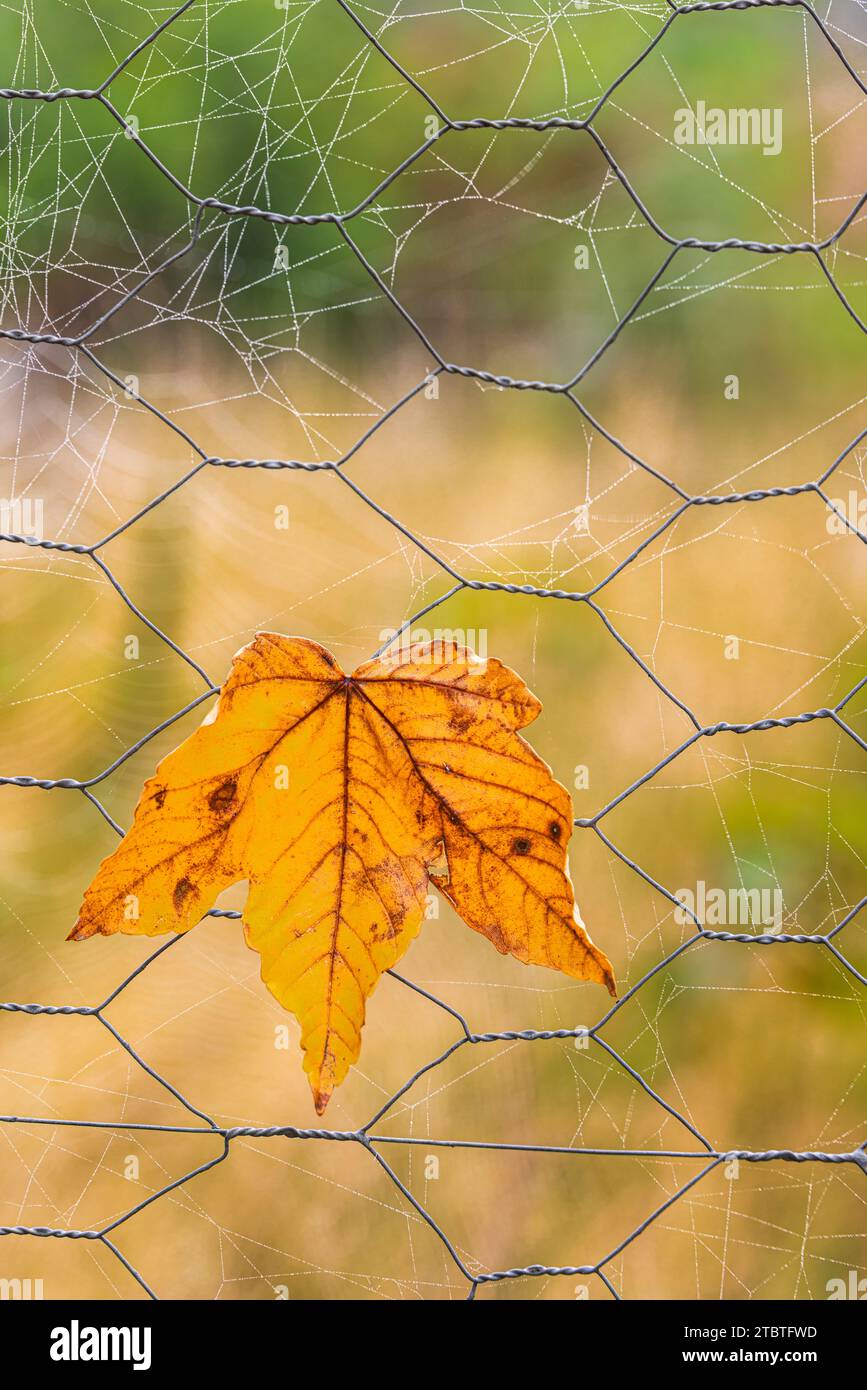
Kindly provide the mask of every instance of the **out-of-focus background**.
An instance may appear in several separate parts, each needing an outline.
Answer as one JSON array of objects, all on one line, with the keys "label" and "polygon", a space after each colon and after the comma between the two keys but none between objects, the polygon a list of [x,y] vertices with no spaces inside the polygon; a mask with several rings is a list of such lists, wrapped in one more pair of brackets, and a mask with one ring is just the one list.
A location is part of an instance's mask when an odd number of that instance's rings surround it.
[{"label": "out-of-focus background", "polygon": [[[437,363],[386,288],[449,364],[557,384],[578,376],[669,255],[589,133],[570,129],[452,130],[386,183],[443,122],[334,0],[197,0],[113,80],[107,94],[127,131],[94,99],[7,100],[2,113],[2,329],[88,338],[97,363],[62,346],[2,340],[2,529],[85,546],[118,532],[98,553],[130,603],[89,556],[9,543],[0,545],[0,775],[91,778],[195,698],[203,682],[149,622],[220,683],[233,653],[261,628],[310,636],[350,668],[454,582],[414,538],[468,579],[586,592],[638,553],[588,604],[467,589],[419,620],[414,631],[456,630],[517,668],[544,703],[529,738],[573,795],[576,817],[591,817],[673,752],[693,730],[682,701],[704,726],[786,717],[837,705],[866,673],[864,545],[813,493],[690,508],[654,539],[686,495],[743,493],[815,481],[843,455],[825,490],[853,525],[867,530],[864,429],[865,216],[822,253],[841,299],[814,256],[681,249],[570,399],[445,373],[385,418]],[[421,1077],[376,1126],[383,1154],[473,1271],[598,1262],[702,1168],[699,1142],[600,1047],[555,1040],[469,1045]],[[739,890],[763,890],[773,932],[830,933],[865,895],[865,752],[834,720],[701,739],[624,800],[593,830],[576,829],[570,862],[584,921],[614,963],[622,996],[691,934],[661,890],[721,889],[735,905],[717,927],[759,935],[766,925],[736,919]],[[674,239],[823,242],[845,221],[866,184],[865,94],[805,10],[683,14],[606,102],[593,127],[658,227]],[[650,978],[601,1035],[714,1148],[850,1151],[867,1140],[867,989],[825,947],[701,942]],[[229,1160],[175,1188],[115,1230],[117,1247],[163,1297],[463,1298],[468,1286],[438,1239],[368,1154],[352,1143],[236,1139]],[[63,1119],[180,1127],[201,1123],[92,1017],[1,1014],[0,1112],[59,1123],[0,1125],[0,1225],[101,1229],[221,1151],[215,1138],[142,1129],[63,1127]],[[850,1164],[721,1164],[604,1267],[622,1297],[820,1299],[867,1274],[867,1182]],[[661,30],[668,5],[517,1],[470,6],[399,1],[354,12],[449,119],[584,117]],[[292,1021],[265,990],[236,920],[207,919],[136,977],[105,1014],[151,1069],[220,1125],[316,1124]],[[137,938],[65,943],[84,889],[117,836],[79,791],[1,786],[0,999],[61,1005],[98,1003],[155,949]],[[399,969],[483,1032],[592,1025],[608,1007],[600,990],[498,955],[441,904]],[[0,10],[3,87],[94,89],[172,10],[123,0],[37,1]],[[326,1124],[353,1130],[461,1033],[453,1016],[389,977],[371,998],[361,1061],[330,1103]],[[45,1296],[145,1296],[107,1249],[94,1242],[4,1237],[0,1278],[42,1279]],[[92,791],[122,827],[157,760],[198,724],[201,706],[146,742]],[[782,146],[678,144],[678,111],[766,110]],[[332,224],[282,226],[206,208],[196,242],[186,190],[230,204],[305,215],[361,209],[346,225],[358,255]],[[341,458],[378,423],[343,471],[403,532],[331,472],[206,466],[146,512],[205,456],[314,463]],[[522,1278],[482,1287],[479,1298],[609,1298],[598,1279]],[[828,0],[821,17],[853,69],[864,74],[867,24],[857,0]],[[834,938],[855,970],[867,971],[863,913]],[[565,1153],[436,1147],[437,1138],[558,1147]],[[864,691],[845,705],[847,725],[867,738]]]}]

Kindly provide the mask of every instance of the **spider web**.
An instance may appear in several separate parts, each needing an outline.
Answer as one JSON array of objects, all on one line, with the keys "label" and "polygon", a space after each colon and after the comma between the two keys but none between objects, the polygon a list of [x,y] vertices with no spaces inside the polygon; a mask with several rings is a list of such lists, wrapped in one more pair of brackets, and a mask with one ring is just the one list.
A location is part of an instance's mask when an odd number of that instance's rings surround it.
[{"label": "spider web", "polygon": [[[4,1021],[0,1276],[42,1280],[50,1294],[252,1297],[822,1297],[865,1276],[864,833],[863,409],[865,22],[861,4],[558,4],[349,6],[343,3],[33,4],[0,10],[5,45],[3,341],[4,801],[10,872],[2,893],[5,984]],[[312,1130],[294,1034],[239,939],[236,889],[196,931],[151,953],[132,938],[86,951],[61,945],[96,863],[128,821],[144,776],[206,713],[233,650],[262,628],[308,632],[351,666],[399,635],[455,633],[515,664],[545,703],[534,742],[574,794],[572,869],[584,918],[617,966],[621,997],[607,1012],[588,988],[496,958],[441,906],[371,1005],[362,1058],[328,1112],[334,1128]],[[713,107],[781,112],[784,145],[677,143],[674,111]],[[741,913],[748,891],[772,909],[763,919]],[[727,900],[721,917],[696,904],[715,890]]]}]

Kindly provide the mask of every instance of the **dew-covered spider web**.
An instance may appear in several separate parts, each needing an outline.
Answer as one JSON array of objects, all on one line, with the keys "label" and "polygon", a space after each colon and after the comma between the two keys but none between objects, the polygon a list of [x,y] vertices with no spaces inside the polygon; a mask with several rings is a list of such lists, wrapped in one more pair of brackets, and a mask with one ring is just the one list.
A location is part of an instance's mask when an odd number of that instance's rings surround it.
[{"label": "dew-covered spider web", "polygon": [[[4,1297],[445,1298],[837,1298],[867,1293],[867,955],[864,930],[867,645],[864,613],[867,20],[857,0],[618,4],[592,0],[360,5],[339,0],[192,0],[176,9],[117,0],[23,0],[2,7],[2,474],[0,501],[3,867],[0,902],[0,1285]],[[129,822],[143,780],[209,710],[234,652],[261,629],[312,636],[350,668],[387,644],[453,638],[515,666],[544,704],[529,737],[574,798],[571,870],[583,919],[617,969],[619,998],[496,953],[433,894],[421,935],[370,1001],[362,1057],[316,1128],[293,1022],[265,990],[239,925],[243,885],[185,937],[65,942],[86,886]]]}]

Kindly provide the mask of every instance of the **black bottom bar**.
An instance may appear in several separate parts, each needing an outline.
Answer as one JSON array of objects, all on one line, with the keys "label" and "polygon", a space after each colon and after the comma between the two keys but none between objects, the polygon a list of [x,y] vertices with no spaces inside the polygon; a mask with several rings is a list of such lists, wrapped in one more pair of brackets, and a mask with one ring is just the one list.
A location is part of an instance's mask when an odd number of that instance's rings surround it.
[{"label": "black bottom bar", "polygon": [[[867,1312],[863,1293],[855,1297],[817,1302],[656,1302],[588,1303],[489,1302],[460,1313],[439,1303],[353,1302],[120,1302],[116,1303],[0,1302],[0,1329],[8,1365],[14,1359],[31,1374],[61,1383],[80,1376],[177,1373],[236,1374],[246,1363],[259,1384],[316,1362],[333,1378],[345,1358],[347,1370],[386,1365],[408,1377],[423,1369],[426,1381],[439,1366],[452,1378],[513,1355],[520,1342],[522,1359],[538,1365],[540,1377],[552,1371],[552,1356],[567,1358],[572,1379],[595,1376],[603,1366],[614,1375],[667,1376],[673,1371],[702,1379],[709,1368],[735,1373],[757,1369],[772,1380],[804,1368],[826,1378],[839,1370],[863,1380]],[[461,1329],[456,1340],[451,1334],[456,1316]]]}]

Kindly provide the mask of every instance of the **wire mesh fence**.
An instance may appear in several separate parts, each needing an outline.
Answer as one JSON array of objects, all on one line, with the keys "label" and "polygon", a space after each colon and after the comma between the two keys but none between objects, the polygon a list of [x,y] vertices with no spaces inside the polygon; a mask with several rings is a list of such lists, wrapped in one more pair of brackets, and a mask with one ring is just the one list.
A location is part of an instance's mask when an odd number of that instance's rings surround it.
[{"label": "wire mesh fence", "polygon": [[[198,1],[188,0],[148,34],[94,87],[2,88],[6,103],[89,103],[99,108],[129,139],[128,158],[146,160],[193,210],[192,233],[184,246],[167,256],[79,333],[31,332],[25,327],[0,329],[0,336],[18,343],[67,349],[124,392],[130,387],[99,355],[99,334],[171,268],[193,254],[207,216],[263,220],[298,238],[316,224],[331,224],[373,284],[430,355],[430,369],[340,455],[332,459],[224,457],[210,453],[155,400],[134,391],[135,401],[194,452],[197,463],[136,513],[90,545],[6,531],[0,537],[4,543],[72,554],[90,562],[138,620],[204,683],[201,693],[132,744],[102,770],[87,778],[4,775],[0,785],[79,794],[120,834],[124,834],[100,798],[100,788],[118,769],[155,738],[219,692],[202,665],[137,605],[111,568],[111,544],[209,468],[298,470],[335,475],[361,508],[369,508],[445,575],[443,591],[400,626],[399,635],[461,592],[491,592],[584,605],[655,690],[687,719],[692,730],[679,744],[592,815],[575,818],[575,827],[597,837],[606,850],[672,906],[683,906],[672,891],[643,868],[606,833],[609,814],[694,746],[719,735],[789,730],[819,721],[833,725],[864,753],[867,745],[850,720],[851,703],[867,684],[866,674],[837,702],[794,715],[708,724],[653,670],[598,603],[602,591],[691,511],[749,503],[787,506],[787,499],[811,493],[863,544],[867,537],[829,492],[829,481],[867,436],[865,428],[811,480],[738,492],[695,494],[631,449],[595,417],[581,399],[579,386],[645,304],[677,258],[685,251],[736,252],[746,257],[811,257],[839,302],[839,311],[867,330],[824,256],[842,240],[864,209],[867,191],[855,199],[833,232],[820,240],[794,242],[676,237],[658,222],[597,130],[596,121],[625,80],[640,68],[675,25],[700,24],[704,13],[782,8],[804,12],[863,98],[867,88],[817,10],[803,0],[727,0],[678,6],[668,0],[670,11],[650,41],[581,119],[467,118],[446,109],[389,51],[387,42],[343,0],[334,2],[364,38],[426,105],[434,121],[428,138],[346,212],[286,213],[253,204],[237,205],[192,189],[163,161],[111,100],[111,85]],[[609,1042],[610,1021],[630,1007],[652,979],[701,942],[714,942],[716,950],[808,949],[829,954],[862,987],[867,980],[846,953],[846,930],[867,903],[866,893],[834,927],[823,933],[745,932],[710,929],[693,909],[686,908],[693,931],[587,1028],[480,1032],[450,1003],[393,971],[393,979],[450,1015],[456,1036],[447,1048],[424,1063],[356,1130],[288,1126],[222,1126],[147,1062],[111,1021],[112,1006],[128,986],[181,938],[166,942],[99,1003],[74,1005],[2,1002],[0,1011],[30,1015],[64,1015],[92,1019],[160,1086],[185,1107],[194,1122],[185,1126],[0,1115],[2,1125],[45,1125],[198,1135],[213,1138],[214,1155],[99,1228],[70,1229],[22,1225],[0,1227],[0,1234],[101,1242],[150,1296],[159,1295],[121,1249],[124,1223],[228,1158],[234,1141],[243,1138],[354,1145],[366,1153],[442,1243],[474,1298],[479,1288],[505,1280],[546,1276],[594,1276],[615,1299],[621,1296],[609,1274],[611,1263],[661,1216],[713,1172],[726,1163],[843,1165],[867,1174],[867,1140],[847,1150],[721,1149],[647,1081]],[[353,224],[433,148],[473,130],[544,132],[563,128],[593,143],[639,215],[666,249],[660,267],[581,368],[562,382],[519,378],[448,360],[353,237]],[[388,1135],[380,1124],[415,1083],[459,1052],[511,1041],[538,1045],[555,1039],[587,1040],[684,1129],[684,1147],[652,1150],[683,1165],[688,1175],[678,1189],[594,1263],[486,1269],[473,1267],[388,1161],[388,1147],[396,1144],[606,1156],[642,1155],[641,1149],[601,1149]],[[669,490],[672,506],[666,518],[594,586],[577,591],[468,576],[361,488],[346,468],[359,450],[438,378],[458,375],[507,390],[541,392],[560,398],[626,459]],[[240,912],[216,909],[208,915],[238,919]]]}]

